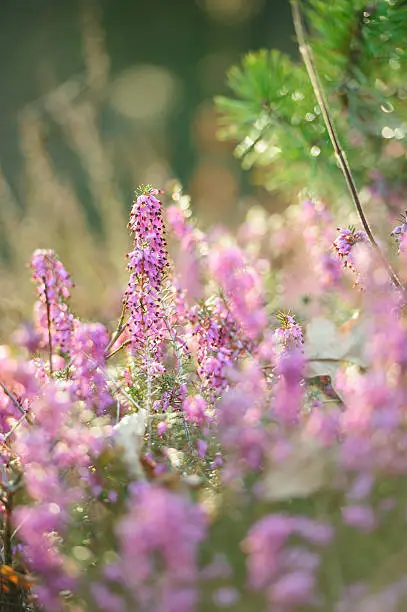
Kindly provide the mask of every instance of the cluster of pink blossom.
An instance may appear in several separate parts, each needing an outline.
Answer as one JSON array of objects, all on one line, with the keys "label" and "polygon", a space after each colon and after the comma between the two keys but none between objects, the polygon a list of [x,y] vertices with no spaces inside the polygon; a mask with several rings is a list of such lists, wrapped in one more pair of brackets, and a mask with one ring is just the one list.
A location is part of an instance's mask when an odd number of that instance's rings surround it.
[{"label": "cluster of pink blossom", "polygon": [[74,325],[74,317],[68,310],[67,300],[70,296],[70,290],[72,283],[67,272],[52,250],[36,250],[31,259],[32,277],[37,287],[37,294],[39,299],[35,307],[35,316],[37,328],[41,334],[43,346],[49,344],[50,352],[57,351],[68,354],[70,347],[71,337]]},{"label": "cluster of pink blossom", "polygon": [[174,279],[176,283],[185,290],[188,300],[199,300],[202,296],[202,282],[203,272],[201,268],[201,257],[199,249],[202,239],[202,234],[188,222],[185,216],[185,211],[178,206],[174,205],[166,208],[166,216],[170,227],[179,244],[177,255],[175,261],[176,278]]},{"label": "cluster of pink blossom", "polygon": [[[135,241],[129,259],[130,278],[124,298],[125,311],[111,337],[103,324],[82,322],[70,315],[66,303],[72,284],[63,266],[51,251],[37,251],[33,257],[33,275],[38,287],[38,332],[22,331],[19,344],[35,348],[35,357],[16,358],[11,349],[0,347],[0,405],[1,415],[0,506],[4,515],[3,554],[35,575],[34,593],[49,612],[70,610],[195,612],[199,609],[256,609],[257,600],[273,611],[403,609],[407,601],[405,569],[390,575],[384,569],[377,586],[369,551],[380,571],[403,551],[406,503],[407,443],[405,409],[407,394],[407,335],[405,288],[392,286],[387,267],[376,260],[363,231],[342,230],[333,247],[346,266],[363,276],[363,293],[340,281],[341,265],[329,250],[333,231],[332,218],[322,203],[304,202],[297,220],[313,263],[308,273],[322,276],[315,289],[320,319],[310,321],[306,305],[294,315],[281,310],[277,288],[281,279],[279,271],[255,261],[248,244],[239,249],[223,229],[219,245],[213,235],[200,250],[198,232],[179,206],[169,207],[169,222],[178,241],[179,264],[191,249],[188,275],[169,267],[162,206],[156,189],[147,188],[136,198],[129,222]],[[329,300],[321,299],[321,286],[335,290]],[[277,311],[278,327],[268,317]],[[400,248],[399,268],[405,264]],[[45,367],[47,351],[52,368]],[[117,426],[110,427],[115,411]],[[246,580],[241,574],[246,560]]]},{"label": "cluster of pink blossom", "polygon": [[283,312],[276,315],[281,325],[274,331],[274,336],[277,346],[281,348],[284,352],[288,351],[301,349],[302,345],[304,341],[302,328],[295,320],[293,316]]},{"label": "cluster of pink blossom", "polygon": [[400,225],[396,226],[391,233],[391,234],[396,240],[399,246],[400,251],[403,247],[404,242],[407,229],[407,223],[406,216],[404,216],[401,220],[401,221]]},{"label": "cluster of pink blossom", "polygon": [[215,279],[219,284],[223,292],[231,314],[249,339],[254,340],[263,332],[267,324],[267,314],[265,308],[265,298],[261,280],[255,269],[247,263],[243,253],[238,247],[225,247],[214,251],[209,257],[209,269]]},{"label": "cluster of pink blossom", "polygon": [[265,590],[270,607],[270,611],[289,612],[305,606],[312,606],[317,608],[324,603],[320,598],[317,587],[317,571],[321,562],[320,556],[307,547],[296,544],[286,545],[287,541],[295,535],[315,547],[326,547],[332,539],[333,535],[332,529],[328,524],[319,523],[301,516],[275,514],[266,516],[252,526],[243,544],[244,549],[248,556],[248,570],[250,585],[255,590]]},{"label": "cluster of pink blossom", "polygon": [[[348,268],[357,275],[358,273],[354,258],[354,247],[358,244],[368,244],[369,242],[367,235],[363,230],[357,230],[353,227],[344,229],[338,228],[339,235],[333,243],[333,246],[338,256],[341,260],[344,266]],[[356,281],[358,283],[358,276]]]},{"label": "cluster of pink blossom", "polygon": [[239,327],[225,302],[222,298],[215,298],[213,305],[208,305],[201,312],[197,307],[190,310],[190,317],[193,327],[193,335],[196,340],[198,373],[202,381],[204,391],[209,393],[212,399],[226,388],[228,371],[245,351],[247,346],[247,341],[239,332]]},{"label": "cluster of pink blossom", "polygon": [[87,427],[83,422],[79,411],[74,403],[70,387],[50,380],[42,389],[40,395],[31,403],[30,414],[35,422],[31,425],[17,429],[14,449],[23,465],[26,490],[31,502],[14,510],[15,526],[24,545],[23,549],[31,569],[43,578],[43,582],[37,585],[35,590],[41,602],[50,612],[62,610],[61,592],[73,591],[77,582],[78,570],[61,550],[61,545],[70,521],[70,508],[85,497],[84,483],[90,482],[92,459],[103,448],[103,430]]},{"label": "cluster of pink blossom", "polygon": [[198,594],[197,589],[199,577],[198,562],[198,547],[205,537],[207,521],[202,509],[181,495],[177,495],[160,486],[146,485],[133,486],[129,502],[129,512],[118,527],[121,557],[120,566],[122,580],[128,589],[134,603],[142,610],[154,610],[158,612],[189,612],[195,608],[198,602]]},{"label": "cluster of pink blossom", "polygon": [[104,326],[98,323],[91,324],[78,324],[75,329],[72,339],[72,358],[74,387],[76,396],[86,402],[86,404],[94,408],[97,414],[103,414],[113,401],[108,389],[106,379],[106,349],[109,340],[107,332]]},{"label": "cluster of pink blossom", "polygon": [[333,218],[329,211],[322,202],[310,200],[306,200],[302,202],[299,220],[302,225],[304,238],[308,252],[310,256],[310,262],[313,267],[315,275],[321,285],[321,290],[330,289],[338,285],[341,277],[340,270],[340,265],[337,258],[330,251],[330,246],[334,241],[334,233]]},{"label": "cluster of pink blossom", "polygon": [[155,196],[159,194],[158,189],[146,188],[142,194],[137,197],[132,209],[128,226],[134,236],[133,249],[128,255],[128,268],[131,273],[124,299],[130,318],[128,324],[132,349],[134,353],[142,357],[143,361],[157,364],[158,370],[162,352],[162,343],[165,331],[161,301],[161,293],[164,277],[168,266],[167,249],[164,233],[164,226],[162,216],[161,203]]}]

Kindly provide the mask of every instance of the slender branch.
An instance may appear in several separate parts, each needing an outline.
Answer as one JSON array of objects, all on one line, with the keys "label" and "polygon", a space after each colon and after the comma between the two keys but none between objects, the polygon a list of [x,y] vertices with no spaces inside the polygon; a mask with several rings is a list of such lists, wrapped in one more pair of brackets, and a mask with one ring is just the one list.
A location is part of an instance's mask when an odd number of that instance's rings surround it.
[{"label": "slender branch", "polygon": [[0,386],[5,394],[19,411],[20,412],[25,415],[26,413],[25,409],[23,407],[19,401],[6,386],[0,379]]},{"label": "slender branch", "polygon": [[28,412],[23,406],[17,397],[8,389],[4,383],[0,380],[0,387],[6,395],[18,410],[23,416],[23,418],[26,418],[29,424],[32,424]]},{"label": "slender branch", "polygon": [[339,140],[333,121],[323,87],[320,81],[313,57],[312,51],[306,40],[306,35],[300,9],[299,0],[291,0],[294,27],[301,54],[319,106],[321,111],[328,134],[340,167],[345,179],[354,204],[356,208],[365,231],[371,244],[376,251],[382,262],[385,266],[394,285],[398,288],[402,288],[401,282],[390,264],[387,260],[375,239],[363,210],[354,179]]},{"label": "slender branch", "polygon": [[317,357],[311,357],[306,360],[306,361],[310,363],[314,362],[333,363],[346,363],[358,366],[361,370],[365,370],[367,368],[358,362],[351,359],[345,358],[339,358]]},{"label": "slender branch", "polygon": [[106,361],[111,358],[131,343],[131,340],[129,339],[124,342],[116,349],[105,356]]},{"label": "slender branch", "polygon": [[47,289],[46,279],[43,275],[44,290],[46,306],[47,317],[48,335],[49,357],[50,376],[51,374],[51,377],[53,373],[52,354],[53,349],[52,342],[51,320],[50,305]]},{"label": "slender branch", "polygon": [[6,443],[7,441],[10,437],[16,430],[21,424],[25,419],[26,419],[29,424],[32,425],[31,421],[29,420],[28,415],[29,414],[25,413],[24,414],[11,428],[3,437],[3,443]]},{"label": "slender branch", "polygon": [[126,312],[127,303],[125,302],[124,301],[122,308],[121,315],[116,329],[113,335],[106,348],[106,353],[109,353],[108,352],[118,339],[123,332],[126,327],[128,323],[129,322],[124,323],[124,320]]}]

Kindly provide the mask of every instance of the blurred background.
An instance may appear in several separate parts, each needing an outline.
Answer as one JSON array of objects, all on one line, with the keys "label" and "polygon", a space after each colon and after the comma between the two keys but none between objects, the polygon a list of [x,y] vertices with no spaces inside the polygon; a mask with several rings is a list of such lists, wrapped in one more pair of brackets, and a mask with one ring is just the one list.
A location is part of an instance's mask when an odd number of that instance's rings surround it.
[{"label": "blurred background", "polygon": [[1,92],[0,105],[0,340],[30,315],[34,296],[27,263],[34,248],[54,248],[75,280],[74,307],[79,316],[113,320],[120,311],[120,293],[127,276],[124,257],[128,244],[127,219],[135,187],[141,183],[165,186],[170,179],[179,179],[192,197],[193,209],[201,222],[235,224],[254,198],[268,208],[279,205],[264,190],[250,186],[250,175],[242,173],[239,162],[233,158],[233,145],[216,141],[216,115],[212,101],[215,94],[227,93],[226,70],[250,50],[274,47],[295,54],[289,4],[288,0],[79,0],[2,0],[0,7]]}]

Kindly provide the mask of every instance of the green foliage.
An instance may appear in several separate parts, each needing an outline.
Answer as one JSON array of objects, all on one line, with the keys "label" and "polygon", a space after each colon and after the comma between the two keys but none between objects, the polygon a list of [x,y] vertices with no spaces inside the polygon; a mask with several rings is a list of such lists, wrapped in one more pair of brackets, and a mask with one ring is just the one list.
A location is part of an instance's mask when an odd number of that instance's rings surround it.
[{"label": "green foliage", "polygon": [[[402,175],[405,169],[405,156],[386,158],[386,148],[390,141],[403,141],[406,134],[407,105],[406,64],[407,3],[388,0],[378,0],[368,5],[360,0],[337,0],[333,3],[320,0],[310,0],[305,9],[309,31],[309,40],[321,80],[328,96],[330,108],[343,145],[358,182],[366,184],[373,169],[379,169],[389,180]],[[336,194],[341,178],[316,100],[304,66],[276,50],[262,50],[247,54],[240,67],[234,67],[229,71],[228,82],[234,98],[218,97],[216,102],[221,115],[220,138],[237,141],[236,153],[245,168],[256,168],[255,181],[270,189],[295,190],[309,186],[323,195]]]}]

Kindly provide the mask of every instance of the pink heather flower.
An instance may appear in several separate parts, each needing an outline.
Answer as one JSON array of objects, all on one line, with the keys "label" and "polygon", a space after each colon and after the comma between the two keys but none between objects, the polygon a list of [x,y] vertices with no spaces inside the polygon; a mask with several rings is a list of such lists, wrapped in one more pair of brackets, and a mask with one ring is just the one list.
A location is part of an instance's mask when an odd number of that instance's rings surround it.
[{"label": "pink heather flower", "polygon": [[104,326],[98,323],[90,324],[78,324],[75,329],[72,339],[72,364],[74,368],[73,375],[75,393],[78,398],[85,401],[88,405],[92,407],[98,415],[103,414],[113,401],[108,389],[106,379],[106,371],[105,350],[109,340],[107,332]]},{"label": "pink heather flower", "polygon": [[219,436],[226,461],[223,473],[224,480],[228,481],[240,476],[246,472],[259,470],[263,464],[265,455],[270,443],[268,432],[264,425],[263,418],[265,414],[265,383],[263,374],[258,366],[254,363],[249,365],[240,375],[238,383],[227,390],[217,405],[216,414]]},{"label": "pink heather flower", "polygon": [[299,350],[285,352],[279,357],[276,370],[277,381],[274,387],[273,399],[271,408],[273,416],[282,424],[291,425],[298,423],[301,411],[304,392],[303,384],[304,364],[304,356]]},{"label": "pink heather flower", "polygon": [[358,232],[354,229],[345,229],[337,228],[340,234],[334,242],[334,246],[339,256],[346,259],[350,254],[354,245],[360,242],[367,243],[368,239],[365,232],[360,230]]},{"label": "pink heather flower", "polygon": [[166,217],[169,225],[179,242],[179,249],[175,257],[175,268],[177,280],[177,284],[185,293],[186,299],[193,300],[198,300],[202,298],[202,282],[201,257],[199,251],[199,245],[202,240],[201,232],[194,228],[192,224],[188,223],[185,215],[185,211],[176,205],[166,208]]},{"label": "pink heather flower", "polygon": [[138,196],[133,206],[128,226],[134,235],[133,249],[128,255],[128,268],[131,272],[124,299],[130,315],[129,326],[132,347],[134,352],[141,356],[145,364],[149,361],[158,363],[161,357],[162,341],[165,334],[161,301],[161,293],[162,285],[168,264],[166,242],[164,236],[164,226],[162,218],[161,203],[155,196],[160,192],[156,189],[147,189],[143,194]]},{"label": "pink heather flower", "polygon": [[198,439],[197,442],[197,451],[198,455],[200,458],[204,458],[206,455],[208,445],[206,441],[201,439]]},{"label": "pink heather flower", "polygon": [[[338,256],[342,261],[344,267],[347,267],[355,273],[357,272],[352,252],[355,245],[360,243],[363,244],[370,244],[366,233],[362,230],[355,231],[355,228],[344,229],[338,228],[340,234],[333,243],[333,246]],[[358,282],[358,278],[356,282]]]},{"label": "pink heather flower", "polygon": [[201,395],[195,395],[186,397],[183,402],[183,409],[185,416],[186,420],[194,423],[195,425],[200,426],[204,425],[208,420],[207,407],[207,403]]},{"label": "pink heather flower", "polygon": [[398,244],[399,248],[399,253],[402,248],[402,245],[406,246],[405,245],[405,240],[404,240],[407,230],[407,217],[406,219],[407,211],[406,214],[402,218],[402,223],[394,228],[394,229],[391,233],[391,234],[396,240]]},{"label": "pink heather flower", "polygon": [[242,545],[244,552],[248,555],[247,564],[249,583],[252,589],[257,590],[265,589],[271,608],[287,612],[294,611],[297,607],[312,604],[316,596],[316,572],[319,566],[320,560],[317,554],[309,551],[304,547],[292,546],[289,541],[292,535],[299,537],[315,546],[326,546],[332,540],[332,530],[329,526],[304,517],[285,514],[272,514],[264,517],[253,525]]},{"label": "pink heather flower", "polygon": [[371,532],[376,525],[376,521],[374,513],[372,508],[368,506],[357,505],[353,505],[342,508],[342,518],[345,523],[358,529],[365,532]]},{"label": "pink heather flower", "polygon": [[196,588],[199,575],[197,562],[198,546],[206,536],[206,519],[201,509],[184,496],[177,495],[162,487],[151,485],[136,485],[132,490],[128,513],[120,523],[118,529],[120,548],[122,579],[134,601],[141,609],[159,612],[195,612],[198,597]]},{"label": "pink heather flower", "polygon": [[300,220],[306,247],[309,254],[314,272],[321,284],[322,289],[333,288],[331,287],[337,285],[340,278],[340,265],[338,261],[329,251],[334,238],[333,223],[332,215],[322,202],[309,200],[305,200],[301,205]]},{"label": "pink heather flower", "polygon": [[24,467],[24,478],[26,489],[31,501],[26,501],[24,506],[17,506],[13,512],[15,527],[19,526],[19,537],[23,542],[29,567],[42,579],[34,590],[47,610],[58,612],[63,609],[59,593],[64,590],[74,590],[76,582],[66,564],[66,559],[60,547],[70,521],[70,507],[84,499],[86,486],[90,481],[90,467],[95,456],[102,450],[106,433],[100,427],[97,431],[82,423],[80,418],[81,412],[75,403],[69,386],[56,381],[49,381],[43,386],[42,391],[32,402],[30,411],[33,421],[31,425],[21,424],[15,433],[15,449]]},{"label": "pink heather flower", "polygon": [[105,584],[99,583],[92,583],[90,586],[91,593],[96,604],[97,604],[99,612],[127,612],[128,608],[124,600],[118,595],[109,590],[109,589]]},{"label": "pink heather flower", "polygon": [[298,606],[302,606],[307,603],[311,604],[315,598],[315,592],[316,580],[314,575],[307,571],[296,570],[297,571],[286,574],[276,581],[271,588],[269,593],[269,597],[275,606],[280,606],[285,610],[295,609]]},{"label": "pink heather flower", "polygon": [[20,328],[16,330],[12,336],[12,340],[17,344],[26,348],[29,353],[32,354],[38,352],[41,347],[43,339],[43,334],[38,332],[31,323],[24,323]]},{"label": "pink heather flower", "polygon": [[49,341],[48,332],[48,308],[50,321],[53,350],[65,353],[69,352],[71,337],[75,319],[68,309],[67,301],[70,296],[71,281],[67,272],[52,250],[39,250],[34,251],[31,262],[32,277],[37,286],[37,293],[39,300],[36,304],[35,310],[36,322],[39,331],[42,335],[42,346],[47,346]]},{"label": "pink heather flower", "polygon": [[197,352],[198,372],[204,384],[203,388],[208,391],[211,397],[215,397],[227,387],[227,374],[229,369],[236,365],[237,361],[246,349],[247,345],[241,337],[238,327],[230,311],[222,299],[217,298],[213,306],[207,307],[200,311],[197,316],[195,309],[191,309],[190,315],[193,328],[192,332],[197,342]]},{"label": "pink heather flower", "polygon": [[314,405],[306,421],[305,426],[307,432],[325,446],[331,446],[338,440],[339,432],[339,421],[340,417],[339,410],[332,410],[328,411],[321,405],[314,404]]},{"label": "pink heather flower", "polygon": [[294,317],[285,313],[279,313],[277,317],[280,323],[280,327],[274,332],[274,337],[278,346],[285,350],[301,349],[304,342],[304,339],[302,329],[300,325],[296,323]]},{"label": "pink heather flower", "polygon": [[167,430],[167,424],[165,421],[161,421],[157,426],[157,433],[160,437],[164,435]]},{"label": "pink heather flower", "polygon": [[213,600],[216,606],[222,608],[226,608],[231,606],[237,603],[240,597],[238,592],[236,588],[232,587],[221,587],[214,592],[213,596]]},{"label": "pink heather flower", "polygon": [[267,315],[265,307],[265,300],[264,291],[260,277],[254,267],[249,265],[243,252],[237,247],[226,247],[214,251],[209,258],[209,269],[224,291],[228,306],[233,316],[249,339],[253,340],[261,334],[267,323]]}]

